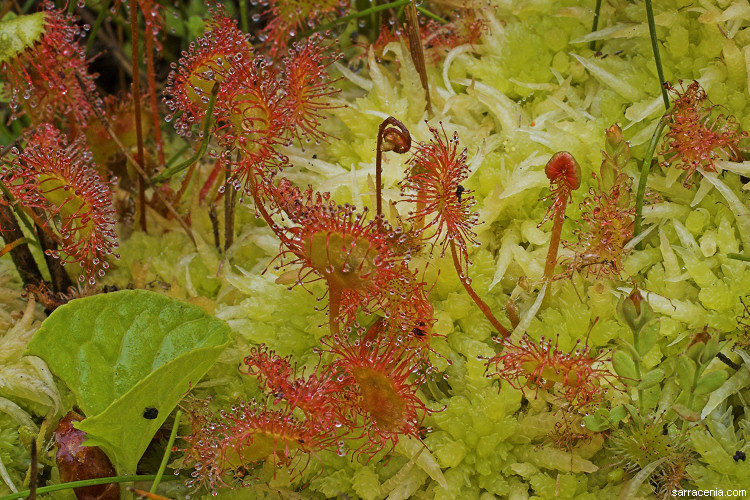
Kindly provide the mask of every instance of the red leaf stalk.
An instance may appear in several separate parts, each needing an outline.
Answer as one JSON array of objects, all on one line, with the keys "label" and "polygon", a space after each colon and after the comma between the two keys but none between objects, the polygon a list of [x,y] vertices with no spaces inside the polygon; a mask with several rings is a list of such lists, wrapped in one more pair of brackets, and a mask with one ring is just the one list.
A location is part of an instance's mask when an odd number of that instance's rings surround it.
[{"label": "red leaf stalk", "polygon": [[464,274],[456,247],[454,242],[452,240],[450,245],[454,266],[459,276],[459,278],[464,288],[475,303],[497,331],[504,337],[508,337],[511,332],[500,323],[492,313],[488,305],[476,294],[471,285],[471,279]]}]

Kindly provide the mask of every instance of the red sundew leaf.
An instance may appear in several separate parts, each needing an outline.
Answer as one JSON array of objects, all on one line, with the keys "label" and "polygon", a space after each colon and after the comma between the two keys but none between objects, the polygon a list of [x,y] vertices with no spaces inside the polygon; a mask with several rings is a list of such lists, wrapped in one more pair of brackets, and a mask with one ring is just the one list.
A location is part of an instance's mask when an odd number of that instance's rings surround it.
[{"label": "red sundew leaf", "polygon": [[306,377],[297,377],[298,370],[296,365],[292,365],[289,358],[281,358],[264,346],[252,347],[250,353],[243,361],[251,369],[250,374],[258,377],[260,381],[271,393],[275,398],[275,403],[284,402],[288,410],[300,408],[304,413],[309,424],[313,429],[330,433],[343,426],[350,427],[352,424],[342,410],[339,399],[344,387],[334,371],[328,366],[319,366]]},{"label": "red sundew leaf", "polygon": [[330,331],[336,333],[339,329],[339,321],[348,317],[342,314],[342,309],[363,308],[378,296],[377,277],[408,256],[397,249],[395,245],[399,238],[398,232],[394,230],[380,217],[367,221],[366,210],[359,214],[352,205],[339,206],[332,202],[328,194],[314,193],[311,187],[303,193],[286,179],[282,178],[277,186],[269,185],[265,187],[266,196],[270,199],[270,208],[295,224],[289,227],[274,224],[272,228],[282,242],[281,266],[299,265],[298,283],[303,284],[311,276],[325,280],[328,285]]},{"label": "red sundew leaf", "polygon": [[334,107],[330,101],[330,97],[341,91],[332,87],[332,82],[325,69],[343,56],[341,54],[333,55],[326,55],[322,37],[315,35],[305,41],[295,44],[284,61],[284,88],[286,95],[282,102],[282,106],[289,122],[292,127],[291,132],[299,138],[301,134],[309,139],[319,140],[324,139],[325,135],[318,127],[324,118],[322,111]]},{"label": "red sundew leaf", "polygon": [[[100,448],[93,446],[83,446],[82,444],[87,438],[86,433],[73,427],[73,423],[82,421],[83,417],[72,410],[61,419],[53,437],[58,447],[56,461],[60,475],[60,480],[64,483],[81,480],[109,477],[114,477],[116,473],[114,468],[108,457]],[[119,500],[120,496],[118,484],[108,484],[75,488],[74,492],[79,500]]]},{"label": "red sundew leaf", "polygon": [[[526,386],[534,386],[537,393],[539,389],[547,390],[552,389],[555,394],[569,402],[576,409],[601,401],[605,390],[604,385],[612,386],[612,381],[618,377],[601,365],[608,352],[603,352],[594,357],[590,357],[590,348],[587,344],[581,348],[578,343],[567,353],[558,348],[557,341],[553,344],[551,339],[541,338],[539,342],[534,342],[527,334],[517,344],[507,339],[503,339],[504,350],[487,361],[488,374],[505,380],[513,387],[523,391]],[[494,373],[488,370],[492,364],[495,369]]]},{"label": "red sundew leaf", "polygon": [[26,149],[7,167],[0,170],[0,178],[16,201],[27,210],[41,210],[47,218],[41,222],[54,230],[60,247],[62,263],[79,263],[83,270],[80,280],[88,279],[88,283],[93,285],[98,277],[103,276],[109,264],[105,259],[113,254],[118,245],[114,220],[115,210],[113,206],[110,183],[102,181],[90,163],[92,154],[85,149],[80,139],[68,145],[62,134],[51,124],[43,124],[28,136]]},{"label": "red sundew leaf", "polygon": [[[238,28],[236,21],[228,17],[222,7],[216,6],[209,10],[210,17],[206,22],[206,34],[191,43],[188,52],[183,52],[178,64],[172,64],[172,70],[168,76],[164,102],[172,113],[166,120],[171,121],[175,113],[181,111],[182,115],[173,122],[178,134],[187,135],[193,124],[200,123],[205,115],[213,85],[224,82],[229,76],[234,64],[252,65],[254,57],[253,50],[247,35]],[[219,96],[216,103],[222,103],[223,97]]]},{"label": "red sundew leaf", "polygon": [[424,43],[429,50],[430,58],[436,63],[447,54],[449,50],[464,44],[474,45],[479,42],[483,34],[489,33],[489,24],[478,14],[479,5],[472,1],[464,2],[462,6],[454,10],[449,16],[444,16],[450,21],[446,24],[433,20],[428,21],[420,31]]},{"label": "red sundew leaf", "polygon": [[415,393],[425,378],[423,374],[417,374],[422,364],[422,353],[417,349],[409,347],[395,338],[383,334],[382,323],[376,323],[375,327],[364,336],[353,340],[341,335],[333,335],[322,340],[327,350],[338,357],[332,365],[342,373],[345,390],[342,402],[364,418],[363,431],[369,440],[356,452],[372,455],[387,447],[392,450],[402,435],[421,439],[421,424],[429,410]]},{"label": "red sundew leaf", "polygon": [[741,158],[739,142],[748,136],[747,132],[739,130],[739,124],[734,116],[719,115],[714,118],[711,117],[714,106],[709,101],[705,91],[696,80],[685,87],[678,89],[666,83],[666,88],[675,97],[670,112],[663,119],[669,127],[660,154],[664,156],[663,166],[673,165],[687,172],[684,183],[686,187],[691,184],[693,175],[699,167],[715,173],[714,161],[718,159],[727,159],[736,161]]},{"label": "red sundew leaf", "polygon": [[274,468],[287,467],[294,474],[301,474],[309,462],[310,454],[326,449],[334,449],[337,439],[336,433],[324,432],[297,418],[288,410],[277,411],[268,409],[266,403],[254,401],[249,403],[242,402],[232,407],[231,411],[212,411],[207,400],[193,400],[186,405],[192,429],[190,435],[183,437],[188,446],[182,450],[185,454],[184,465],[196,466],[187,485],[197,488],[203,486],[214,488],[224,486],[233,486],[236,479],[253,473],[252,468],[267,460]]},{"label": "red sundew leaf", "polygon": [[609,191],[604,191],[598,177],[599,189],[590,188],[589,194],[580,205],[582,211],[581,226],[575,230],[578,240],[577,244],[567,245],[577,253],[568,264],[569,269],[586,270],[586,273],[598,276],[607,275],[619,276],[623,268],[623,259],[626,254],[625,245],[633,236],[635,201],[631,190],[632,181],[627,174],[618,174]]},{"label": "red sundew leaf", "polygon": [[432,227],[435,233],[428,237],[440,248],[443,256],[452,241],[458,246],[464,263],[468,263],[467,243],[476,244],[476,236],[472,230],[478,221],[478,215],[470,212],[476,201],[461,184],[468,176],[469,168],[466,162],[467,155],[465,148],[459,152],[457,133],[449,140],[444,130],[429,127],[434,139],[427,143],[418,143],[415,147],[416,151],[409,161],[409,167],[401,186],[405,192],[404,201],[416,203],[416,210],[409,215],[409,220],[426,219],[424,231]]},{"label": "red sundew leaf", "polygon": [[[55,8],[52,2],[44,1],[42,12],[0,23],[0,30],[3,34],[3,39],[11,38],[9,45],[15,54],[0,49],[0,79],[11,92],[11,108],[16,116],[20,115],[19,108],[23,105],[23,111],[29,115],[35,124],[58,119],[67,120],[69,128],[77,130],[85,125],[92,111],[91,105],[85,94],[97,95],[93,76],[88,73],[88,60],[83,46],[79,42],[84,31],[74,23],[75,18]],[[28,27],[42,23],[42,29]],[[84,90],[79,81],[85,85]],[[16,30],[21,26],[23,31]]]},{"label": "red sundew leaf", "polygon": [[343,15],[350,5],[346,0],[270,0],[266,5],[270,7],[262,14],[269,20],[259,37],[272,59],[284,53],[289,46],[289,41],[306,31]]}]

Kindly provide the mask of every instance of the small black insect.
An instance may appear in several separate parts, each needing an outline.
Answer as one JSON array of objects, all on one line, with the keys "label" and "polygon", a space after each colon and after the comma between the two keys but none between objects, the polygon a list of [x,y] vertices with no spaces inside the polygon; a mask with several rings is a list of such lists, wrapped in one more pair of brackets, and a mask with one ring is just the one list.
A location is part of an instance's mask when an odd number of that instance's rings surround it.
[{"label": "small black insect", "polygon": [[157,409],[153,407],[146,407],[143,413],[143,417],[146,419],[152,420],[157,418],[158,414],[158,409]]},{"label": "small black insect", "polygon": [[744,461],[746,460],[746,455],[744,451],[738,450],[738,452],[737,450],[733,456],[733,459],[737,462],[741,460]]},{"label": "small black insect", "polygon": [[459,202],[462,202],[462,195],[465,191],[466,190],[463,186],[459,184],[456,189],[456,196]]},{"label": "small black insect", "polygon": [[668,435],[668,424],[664,422],[662,430],[662,435]]}]

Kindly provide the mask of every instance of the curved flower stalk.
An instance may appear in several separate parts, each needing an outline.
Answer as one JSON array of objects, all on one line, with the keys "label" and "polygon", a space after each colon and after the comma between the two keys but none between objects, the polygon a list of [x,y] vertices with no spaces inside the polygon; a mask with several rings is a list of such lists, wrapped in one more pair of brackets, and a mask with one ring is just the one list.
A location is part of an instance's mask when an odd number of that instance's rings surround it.
[{"label": "curved flower stalk", "polygon": [[25,112],[35,124],[60,120],[66,123],[72,138],[86,124],[91,113],[92,105],[86,97],[86,91],[91,95],[96,95],[94,76],[88,73],[88,62],[84,48],[79,42],[84,31],[74,23],[74,18],[65,15],[63,11],[55,9],[51,1],[43,2],[43,10],[35,14],[17,17],[0,23],[0,36],[3,42],[0,52],[0,90],[10,96],[10,107],[16,117]]},{"label": "curved flower stalk", "polygon": [[748,136],[747,132],[739,130],[739,124],[735,117],[721,114],[712,118],[712,113],[715,106],[710,104],[705,91],[696,80],[685,88],[680,81],[681,89],[675,88],[668,83],[664,86],[674,97],[672,108],[662,119],[670,129],[665,135],[663,148],[660,154],[664,156],[663,167],[673,165],[686,171],[685,179],[683,183],[686,187],[691,186],[693,175],[699,167],[707,171],[716,172],[714,161],[720,159],[736,161],[741,160],[741,149],[739,142]]},{"label": "curved flower stalk", "polygon": [[581,186],[581,172],[580,167],[574,158],[570,153],[563,151],[554,154],[545,167],[545,173],[549,180],[551,193],[547,198],[554,197],[554,201],[548,210],[540,226],[553,215],[553,223],[549,248],[544,271],[544,280],[548,282],[552,280],[557,260],[557,255],[561,238],[562,228],[566,206],[572,198],[572,191]]},{"label": "curved flower stalk", "polygon": [[68,145],[61,133],[51,125],[45,123],[29,136],[26,149],[15,158],[9,167],[4,168],[0,174],[0,180],[7,188],[12,197],[59,246],[59,252],[51,249],[46,251],[55,258],[62,258],[61,263],[79,263],[83,272],[78,279],[93,285],[98,277],[103,276],[109,265],[105,258],[113,254],[118,245],[114,224],[114,211],[109,183],[102,181],[90,164],[91,153],[84,149],[81,140]]}]

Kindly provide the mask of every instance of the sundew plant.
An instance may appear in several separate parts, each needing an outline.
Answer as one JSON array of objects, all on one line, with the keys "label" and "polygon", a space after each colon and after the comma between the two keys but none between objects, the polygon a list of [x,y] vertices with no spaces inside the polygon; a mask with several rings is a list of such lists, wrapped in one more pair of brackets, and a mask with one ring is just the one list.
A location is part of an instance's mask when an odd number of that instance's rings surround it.
[{"label": "sundew plant", "polygon": [[5,0],[0,8],[0,498],[149,498],[576,499],[697,497],[745,498],[750,488],[750,199],[750,3],[739,0],[620,1],[311,1]]}]

